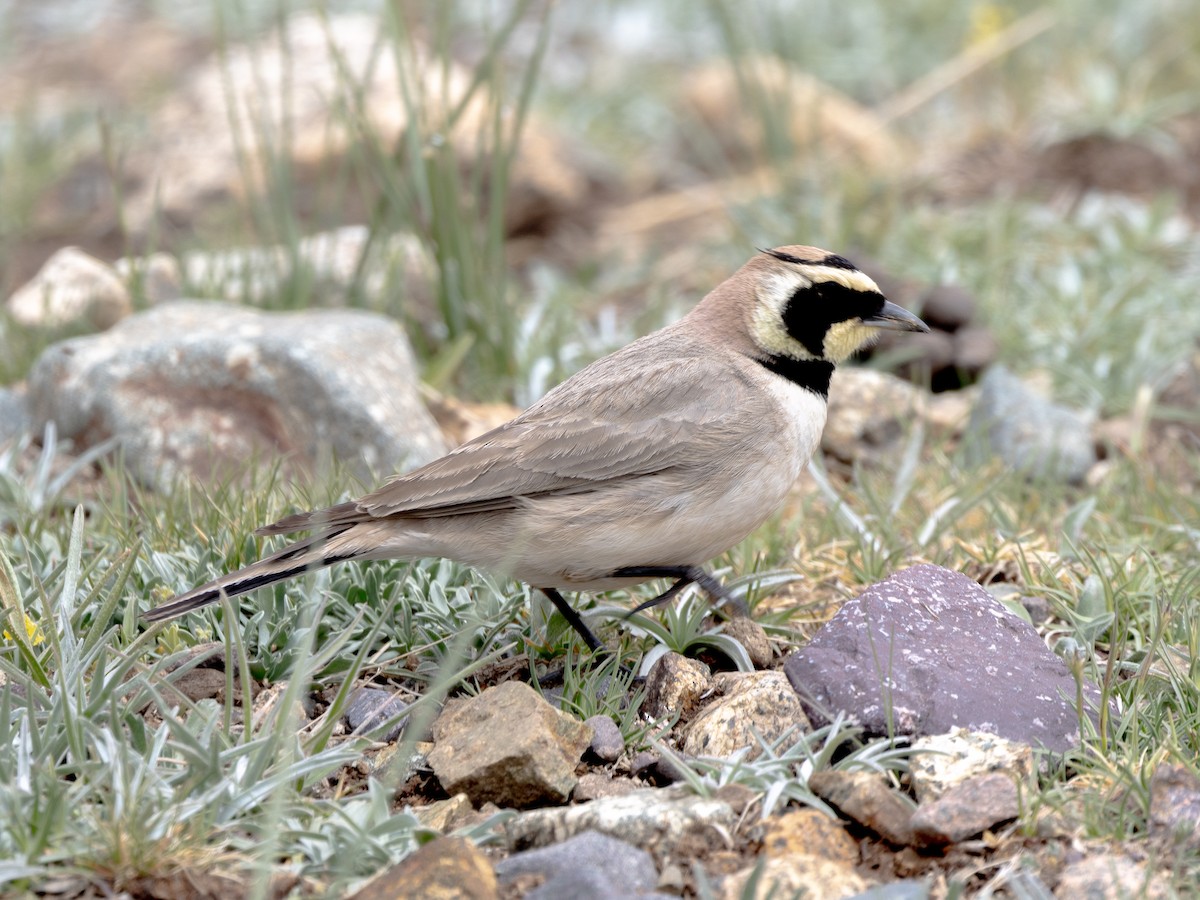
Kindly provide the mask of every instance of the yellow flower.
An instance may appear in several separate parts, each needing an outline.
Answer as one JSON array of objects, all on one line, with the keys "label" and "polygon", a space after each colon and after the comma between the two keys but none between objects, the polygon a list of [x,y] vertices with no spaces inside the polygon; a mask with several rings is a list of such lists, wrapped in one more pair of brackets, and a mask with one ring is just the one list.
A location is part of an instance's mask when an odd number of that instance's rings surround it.
[{"label": "yellow flower", "polygon": [[982,3],[973,8],[970,19],[969,35],[967,41],[967,46],[973,46],[988,40],[1003,31],[1013,20],[1012,12],[1001,5],[990,3]]},{"label": "yellow flower", "polygon": [[[37,646],[45,641],[45,637],[38,623],[27,614],[24,614],[24,623],[27,639],[33,646]],[[3,633],[3,638],[8,641],[14,640],[13,635],[6,629]]]}]

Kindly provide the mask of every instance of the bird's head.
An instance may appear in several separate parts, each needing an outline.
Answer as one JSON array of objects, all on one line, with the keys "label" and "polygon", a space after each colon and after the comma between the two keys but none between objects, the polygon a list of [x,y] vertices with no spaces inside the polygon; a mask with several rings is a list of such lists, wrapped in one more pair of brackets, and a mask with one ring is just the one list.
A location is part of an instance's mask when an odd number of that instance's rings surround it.
[{"label": "bird's head", "polygon": [[846,259],[814,247],[786,246],[760,252],[740,272],[755,286],[747,325],[757,350],[769,357],[838,364],[876,339],[883,330],[929,332],[929,328],[917,316],[886,299],[874,281]]}]

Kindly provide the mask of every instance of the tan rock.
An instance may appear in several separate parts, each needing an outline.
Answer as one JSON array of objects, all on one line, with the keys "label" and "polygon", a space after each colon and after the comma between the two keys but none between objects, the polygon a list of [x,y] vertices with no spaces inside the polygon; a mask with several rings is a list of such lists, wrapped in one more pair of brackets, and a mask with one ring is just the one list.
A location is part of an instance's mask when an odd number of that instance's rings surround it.
[{"label": "tan rock", "polygon": [[50,257],[32,280],[13,293],[7,301],[8,311],[16,321],[25,326],[50,329],[69,327],[98,331],[106,330],[131,313],[133,309],[131,297],[126,285],[111,266],[74,247],[65,247]]},{"label": "tan rock", "polygon": [[859,860],[858,844],[838,820],[817,809],[803,808],[772,816],[764,822],[766,830],[763,839],[763,852],[769,859],[806,854],[850,865],[856,864]]},{"label": "tan rock", "polygon": [[718,680],[726,695],[707,706],[688,726],[683,735],[683,750],[690,755],[726,757],[745,747],[751,747],[747,758],[756,758],[762,751],[759,738],[769,743],[792,731],[798,736],[811,728],[796,692],[781,671],[748,673],[724,673]]},{"label": "tan rock", "polygon": [[871,885],[850,866],[842,862],[824,859],[808,854],[797,854],[767,859],[762,868],[753,894],[746,894],[748,885],[756,870],[756,866],[751,866],[729,876],[721,884],[721,896],[727,900],[743,900],[749,896],[757,900],[782,897],[803,897],[807,900],[842,900],[867,890]]},{"label": "tan rock", "polygon": [[373,879],[351,896],[350,900],[407,900],[419,897],[425,900],[495,900],[498,896],[498,884],[492,868],[486,857],[467,840],[454,837],[441,837],[423,846],[404,860]]},{"label": "tan rock", "polygon": [[432,727],[434,746],[427,759],[447,793],[466,792],[476,804],[491,800],[501,806],[525,807],[546,802],[565,802],[577,782],[575,768],[592,737],[591,728],[554,708],[526,683],[508,682],[488,689],[475,697],[447,708]]}]

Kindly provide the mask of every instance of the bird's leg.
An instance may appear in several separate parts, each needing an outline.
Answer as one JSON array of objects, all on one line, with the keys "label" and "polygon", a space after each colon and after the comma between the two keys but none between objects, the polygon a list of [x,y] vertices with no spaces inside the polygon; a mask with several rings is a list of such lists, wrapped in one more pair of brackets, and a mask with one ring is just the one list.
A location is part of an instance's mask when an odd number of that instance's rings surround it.
[{"label": "bird's leg", "polygon": [[552,588],[538,588],[541,592],[547,596],[570,625],[586,643],[590,650],[595,651],[601,649],[603,645],[587,626],[579,615],[569,604],[557,590]]},{"label": "bird's leg", "polygon": [[699,566],[634,566],[618,569],[612,574],[616,577],[660,577],[677,578],[677,582],[660,595],[634,609],[634,613],[671,600],[688,584],[696,583],[714,599],[718,599],[731,606],[735,614],[743,617],[749,615],[745,602],[735,597],[716,579]]}]

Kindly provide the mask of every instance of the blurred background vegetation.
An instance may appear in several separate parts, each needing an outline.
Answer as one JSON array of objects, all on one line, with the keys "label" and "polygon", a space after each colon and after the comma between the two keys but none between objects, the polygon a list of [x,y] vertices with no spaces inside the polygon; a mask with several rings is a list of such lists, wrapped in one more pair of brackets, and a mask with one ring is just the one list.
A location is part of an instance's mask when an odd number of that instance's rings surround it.
[{"label": "blurred background vegetation", "polygon": [[[815,490],[720,562],[736,573],[801,568],[807,587],[755,608],[777,641],[791,640],[829,615],[829,603],[917,558],[976,574],[1001,571],[1020,591],[1049,598],[1048,640],[1069,638],[1077,659],[1125,711],[1114,738],[1097,736],[1045,783],[1035,805],[1069,811],[1087,840],[1139,840],[1146,832],[1149,771],[1165,757],[1195,765],[1200,752],[1199,455],[1194,445],[1160,446],[1145,428],[1164,388],[1188,366],[1200,331],[1200,19],[1191,0],[1006,2],[707,0],[302,3],[12,1],[0,6],[0,291],[8,296],[62,246],[77,245],[105,260],[271,246],[297,258],[305,236],[346,225],[367,227],[349,291],[334,300],[301,264],[279,289],[260,296],[246,273],[245,300],[270,308],[365,305],[407,322],[428,383],[464,399],[528,404],[564,375],[680,313],[760,247],[803,242],[870,259],[899,280],[957,283],[972,294],[1007,366],[1107,421],[1133,420],[1135,441],[1094,485],[1042,486],[963,462],[953,449],[909,436],[921,465],[856,470]],[[53,439],[0,452],[0,585],[11,625],[0,653],[0,679],[49,698],[39,709],[0,701],[0,857],[0,884],[28,890],[54,873],[121,888],[169,867],[247,872],[262,895],[282,865],[333,892],[409,853],[427,833],[377,788],[342,791],[341,777],[363,749],[334,740],[332,724],[357,678],[421,688],[432,702],[500,658],[561,658],[571,639],[524,590],[439,561],[340,569],[267,592],[241,614],[223,607],[149,634],[136,623],[137,608],[261,553],[249,531],[291,507],[323,504],[355,489],[344,480],[288,486],[268,471],[250,481],[156,495],[127,483],[118,464],[60,456]],[[167,703],[160,681],[211,639],[240,664],[223,703]],[[302,729],[239,721],[250,678],[325,692],[326,716]],[[18,385],[40,351],[59,336],[3,319],[0,385]],[[309,112],[305,64],[349,18],[367,43],[337,44],[329,111]],[[413,236],[419,278],[396,261],[381,288],[368,285],[368,258],[398,234]],[[622,644],[629,655],[693,636],[687,615]],[[1163,415],[1200,427],[1194,395]],[[1195,884],[1196,855],[1173,861],[1179,885]],[[794,773],[787,767],[750,772],[757,790]],[[615,710],[631,742],[646,740],[642,726]]]}]

